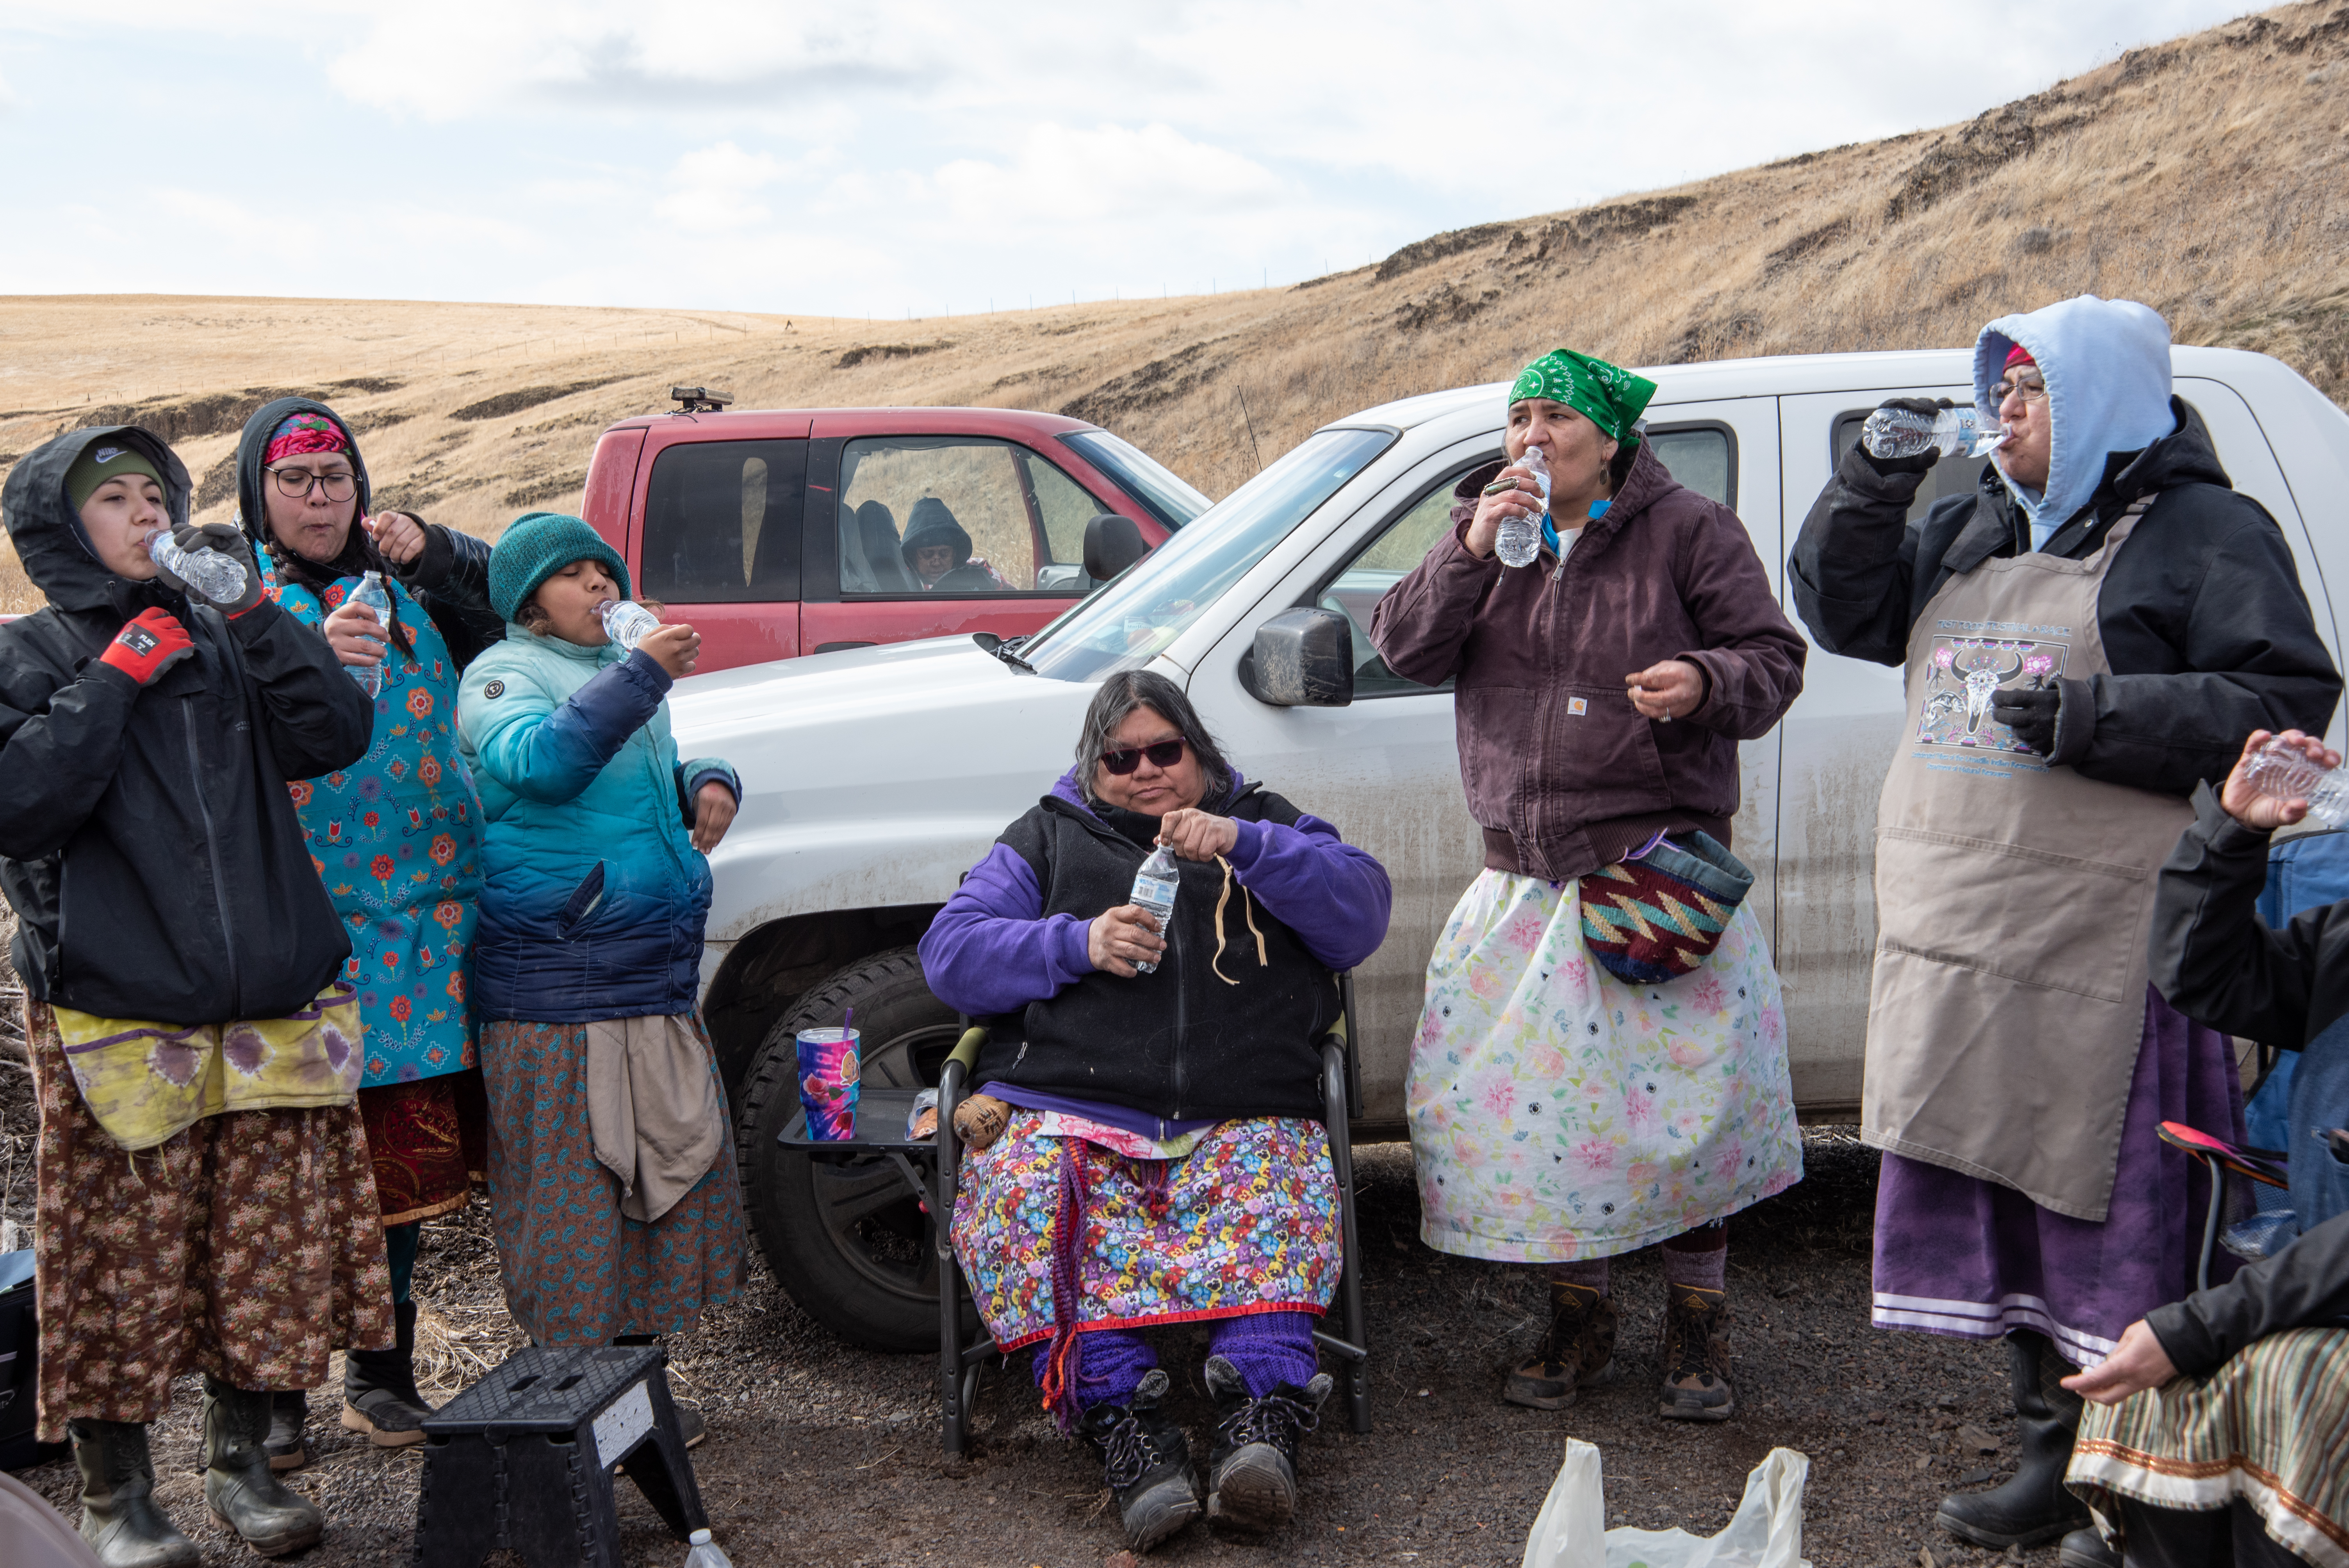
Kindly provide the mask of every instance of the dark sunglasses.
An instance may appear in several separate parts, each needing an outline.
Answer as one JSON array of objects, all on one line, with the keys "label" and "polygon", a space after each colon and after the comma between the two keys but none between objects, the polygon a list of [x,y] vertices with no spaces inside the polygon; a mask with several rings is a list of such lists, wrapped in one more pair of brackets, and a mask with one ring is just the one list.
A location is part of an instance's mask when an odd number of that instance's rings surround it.
[{"label": "dark sunglasses", "polygon": [[1113,775],[1123,776],[1133,773],[1145,757],[1154,766],[1162,769],[1170,769],[1181,760],[1187,741],[1180,737],[1142,748],[1105,752],[1101,758],[1102,766]]}]

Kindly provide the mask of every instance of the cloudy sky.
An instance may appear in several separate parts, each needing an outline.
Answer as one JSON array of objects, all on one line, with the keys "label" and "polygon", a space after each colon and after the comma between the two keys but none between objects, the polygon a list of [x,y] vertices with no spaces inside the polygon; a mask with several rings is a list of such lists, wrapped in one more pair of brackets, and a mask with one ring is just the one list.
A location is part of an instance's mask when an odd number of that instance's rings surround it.
[{"label": "cloudy sky", "polygon": [[0,294],[132,291],[520,301],[922,316],[1043,303],[1285,283],[1361,263],[1438,230],[1567,207],[1809,150],[1957,120],[2149,43],[2240,14],[2227,0],[1982,0],[1971,5],[1826,0],[1520,6],[1228,0],[953,6],[920,0],[864,5],[336,0],[287,7],[197,0],[11,0],[0,13],[0,137],[10,178],[0,200]]}]

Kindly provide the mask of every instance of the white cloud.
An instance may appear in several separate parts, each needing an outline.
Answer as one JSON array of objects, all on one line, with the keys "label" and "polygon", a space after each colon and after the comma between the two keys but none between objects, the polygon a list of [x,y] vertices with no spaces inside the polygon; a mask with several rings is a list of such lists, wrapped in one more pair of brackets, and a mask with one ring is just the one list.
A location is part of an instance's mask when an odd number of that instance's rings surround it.
[{"label": "white cloud", "polygon": [[768,153],[748,153],[730,140],[686,153],[678,159],[669,175],[670,193],[656,202],[655,214],[669,224],[694,232],[723,232],[758,226],[771,216],[769,209],[757,200],[757,192],[783,176],[783,165]]},{"label": "white cloud", "polygon": [[993,229],[1039,221],[1059,225],[1150,217],[1178,211],[1196,218],[1261,210],[1304,196],[1261,165],[1236,152],[1191,139],[1162,122],[1134,129],[1107,123],[1086,131],[1047,122],[1029,128],[1014,158],[1003,163],[961,159],[940,167],[934,179],[951,212],[958,220]]}]

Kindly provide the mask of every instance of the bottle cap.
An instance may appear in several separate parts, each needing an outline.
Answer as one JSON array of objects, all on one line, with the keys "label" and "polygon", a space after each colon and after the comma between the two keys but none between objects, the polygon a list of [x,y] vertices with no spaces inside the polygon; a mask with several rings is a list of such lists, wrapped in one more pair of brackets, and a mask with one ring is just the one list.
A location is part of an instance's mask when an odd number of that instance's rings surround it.
[{"label": "bottle cap", "polygon": [[698,1529],[690,1533],[688,1544],[696,1546],[709,1544],[711,1540],[711,1532],[707,1529]]}]

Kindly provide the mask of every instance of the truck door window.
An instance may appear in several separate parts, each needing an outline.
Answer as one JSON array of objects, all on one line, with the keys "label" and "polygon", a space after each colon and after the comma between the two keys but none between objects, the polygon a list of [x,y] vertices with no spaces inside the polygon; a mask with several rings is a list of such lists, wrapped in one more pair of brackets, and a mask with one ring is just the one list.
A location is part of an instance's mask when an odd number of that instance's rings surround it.
[{"label": "truck door window", "polygon": [[1707,422],[1651,426],[1645,436],[1654,454],[1678,483],[1734,511],[1736,504],[1736,450],[1733,433],[1726,425]]},{"label": "truck door window", "polygon": [[1083,523],[1104,508],[1064,472],[1029,449],[1002,441],[966,437],[896,437],[851,439],[843,449],[837,519],[843,599],[943,594],[959,598],[1012,593],[1079,594],[1086,589],[1081,568]]},{"label": "truck door window", "polygon": [[[1346,615],[1351,630],[1356,674],[1356,700],[1387,696],[1423,695],[1432,690],[1451,690],[1449,679],[1437,687],[1424,686],[1392,673],[1372,645],[1368,634],[1377,603],[1394,584],[1416,567],[1450,527],[1454,487],[1466,469],[1464,466],[1441,479],[1392,520],[1323,589],[1314,603]],[[1477,467],[1498,459],[1496,451],[1466,467]]]},{"label": "truck door window", "polygon": [[[1920,522],[1935,502],[1951,496],[1974,494],[1979,476],[1990,459],[1944,456],[1928,471],[1909,509],[1908,519],[1911,523]],[[1830,467],[1837,467],[1857,440],[1863,422],[1875,408],[1871,407],[1847,411],[1836,417],[1831,428]]]},{"label": "truck door window", "polygon": [[638,593],[644,598],[675,603],[797,601],[800,590],[800,537],[807,447],[805,439],[683,442],[659,451],[653,467],[647,492]]}]

